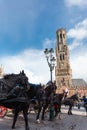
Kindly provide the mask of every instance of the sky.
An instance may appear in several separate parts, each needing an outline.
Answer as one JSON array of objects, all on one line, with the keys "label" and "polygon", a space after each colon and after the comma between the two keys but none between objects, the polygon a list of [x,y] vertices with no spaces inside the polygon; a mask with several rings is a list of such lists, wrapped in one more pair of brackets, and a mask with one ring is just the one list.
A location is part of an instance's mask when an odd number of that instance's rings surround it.
[{"label": "sky", "polygon": [[[3,69],[5,74],[12,73],[18,73],[22,70],[24,70],[29,79],[29,82],[36,83],[47,83],[50,79],[50,71],[44,53],[45,48],[49,48],[47,49],[53,48],[54,50],[54,55],[55,57],[56,37],[56,31],[61,28],[65,28],[67,33],[67,43],[69,47],[70,53],[70,62],[72,70],[72,78],[81,78],[87,81],[87,12],[87,1],[79,0],[26,0],[0,0],[0,65]],[[55,69],[53,72],[53,80],[55,80]]]}]

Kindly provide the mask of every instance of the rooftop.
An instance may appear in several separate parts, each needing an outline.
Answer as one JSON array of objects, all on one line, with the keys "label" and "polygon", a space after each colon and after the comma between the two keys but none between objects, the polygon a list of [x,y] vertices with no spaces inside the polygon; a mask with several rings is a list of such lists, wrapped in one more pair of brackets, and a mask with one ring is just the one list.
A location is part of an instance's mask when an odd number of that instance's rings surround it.
[{"label": "rooftop", "polygon": [[85,80],[81,79],[72,79],[72,86],[76,88],[76,87],[79,88],[83,87],[83,88],[87,87],[87,84]]}]

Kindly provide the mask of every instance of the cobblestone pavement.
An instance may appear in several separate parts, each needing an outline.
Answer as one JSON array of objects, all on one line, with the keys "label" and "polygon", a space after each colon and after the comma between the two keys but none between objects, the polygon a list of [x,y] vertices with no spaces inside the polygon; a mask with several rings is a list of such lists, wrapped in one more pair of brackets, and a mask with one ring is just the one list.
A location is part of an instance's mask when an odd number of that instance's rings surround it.
[{"label": "cobblestone pavement", "polygon": [[[55,119],[54,121],[50,121],[48,120],[49,118],[49,113],[46,113],[45,119],[46,119],[45,121],[40,123],[41,124],[37,124],[35,118],[36,118],[36,114],[34,113],[29,114],[29,122],[30,130],[87,130],[87,117],[84,115],[86,114],[84,109],[81,109],[79,110],[76,108],[73,109],[73,115],[68,115],[67,112],[67,107],[64,107],[63,109],[62,107],[61,120],[59,119]],[[7,116],[3,117],[5,118],[0,119],[0,130],[11,130],[11,128],[13,117],[11,113],[8,113]],[[20,115],[16,124],[16,130],[25,130],[24,124],[24,120],[22,116],[23,115]]]}]

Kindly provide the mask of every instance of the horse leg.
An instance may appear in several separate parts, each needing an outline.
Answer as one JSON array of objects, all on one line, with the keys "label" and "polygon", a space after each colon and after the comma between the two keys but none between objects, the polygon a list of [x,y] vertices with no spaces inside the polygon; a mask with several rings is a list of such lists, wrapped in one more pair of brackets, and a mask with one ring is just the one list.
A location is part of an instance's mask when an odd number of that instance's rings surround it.
[{"label": "horse leg", "polygon": [[37,123],[40,123],[39,117],[42,107],[42,105],[39,105],[38,113],[36,119]]},{"label": "horse leg", "polygon": [[54,102],[54,107],[55,117],[57,117],[58,113],[58,106],[59,108],[58,104],[55,104]]},{"label": "horse leg", "polygon": [[14,114],[12,127],[12,130],[15,129],[15,126],[17,119],[19,111],[15,109]]},{"label": "horse leg", "polygon": [[72,115],[72,106],[71,105],[69,106],[68,115]]},{"label": "horse leg", "polygon": [[72,115],[72,106],[70,106],[70,115]]},{"label": "horse leg", "polygon": [[61,114],[61,105],[59,105],[59,111]]},{"label": "horse leg", "polygon": [[57,120],[58,118],[61,119],[60,115],[61,111],[60,110],[61,108],[60,107],[62,106],[58,105],[56,109],[55,107],[55,116]]},{"label": "horse leg", "polygon": [[28,119],[27,110],[26,107],[23,111],[23,115],[25,120],[25,130],[31,130],[29,128]]},{"label": "horse leg", "polygon": [[57,116],[58,114],[59,119],[61,119],[60,115],[61,111],[61,105],[58,106],[58,111]]},{"label": "horse leg", "polygon": [[54,109],[55,113],[55,118],[58,119],[58,114],[60,119],[59,111],[59,108],[56,108]]},{"label": "horse leg", "polygon": [[40,119],[44,120],[45,109],[46,110],[48,106],[48,104],[46,104],[43,108],[42,114],[42,118]]},{"label": "horse leg", "polygon": [[55,113],[55,117],[57,117],[58,113],[58,108],[56,108],[54,109]]},{"label": "horse leg", "polygon": [[70,114],[70,107],[69,105],[68,114],[69,116]]}]

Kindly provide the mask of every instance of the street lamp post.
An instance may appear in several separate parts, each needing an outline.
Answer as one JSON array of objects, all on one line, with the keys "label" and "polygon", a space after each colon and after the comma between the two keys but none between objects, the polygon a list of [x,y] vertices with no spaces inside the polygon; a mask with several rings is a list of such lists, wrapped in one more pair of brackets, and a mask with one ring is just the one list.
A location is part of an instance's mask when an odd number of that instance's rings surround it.
[{"label": "street lamp post", "polygon": [[54,51],[53,48],[49,49],[48,51],[47,47],[44,52],[45,55],[47,60],[48,65],[50,69],[50,78],[52,82],[52,73],[54,69],[55,64],[55,60],[56,60],[54,56],[53,55]]},{"label": "street lamp post", "polygon": [[[49,51],[47,48],[46,48],[44,52],[46,56],[47,62],[50,69],[50,79],[52,83],[52,73],[54,69],[55,64],[55,60],[56,60],[54,56],[53,55],[54,51],[52,47]],[[50,109],[50,114],[49,119],[51,122],[54,118],[54,112],[53,99],[53,92],[51,95]]]}]

